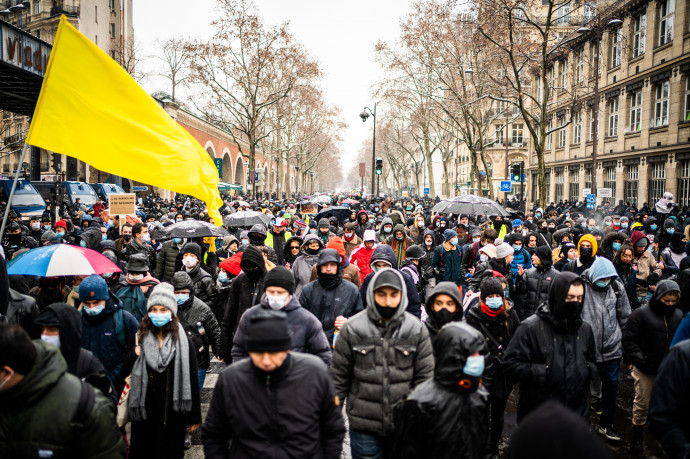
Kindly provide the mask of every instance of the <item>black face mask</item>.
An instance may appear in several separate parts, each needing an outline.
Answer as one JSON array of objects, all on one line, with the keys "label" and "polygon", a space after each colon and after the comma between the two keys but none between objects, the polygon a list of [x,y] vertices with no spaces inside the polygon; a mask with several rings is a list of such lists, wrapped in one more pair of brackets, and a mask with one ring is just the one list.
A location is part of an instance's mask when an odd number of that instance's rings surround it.
[{"label": "black face mask", "polygon": [[125,241],[130,241],[132,237],[131,235],[124,235],[122,236]]},{"label": "black face mask", "polygon": [[320,285],[326,289],[331,289],[336,287],[340,284],[341,277],[338,273],[334,274],[330,274],[320,273],[317,278]]},{"label": "black face mask", "polygon": [[254,233],[248,235],[250,242],[251,243],[255,245],[263,245],[264,241],[266,237],[260,234]]},{"label": "black face mask", "polygon": [[390,319],[395,313],[397,309],[397,308],[386,307],[382,307],[377,304],[375,306],[382,318],[386,319]]},{"label": "black face mask", "polygon": [[311,248],[306,248],[305,251],[310,255],[316,255],[318,254],[320,249],[318,248],[315,249]]},{"label": "black face mask", "polygon": [[21,241],[21,233],[17,233],[19,234],[8,234],[8,240],[10,244],[15,245],[20,243]]},{"label": "black face mask", "polygon": [[439,328],[448,323],[454,320],[455,313],[451,312],[447,308],[443,308],[439,311],[430,311],[429,315],[434,319],[434,321]]},{"label": "black face mask", "polygon": [[257,280],[261,277],[262,271],[260,268],[256,267],[251,267],[253,268],[248,268],[244,270],[244,271],[249,279],[253,282]]},{"label": "black face mask", "polygon": [[587,261],[592,259],[592,248],[588,248],[582,247],[580,249],[580,258],[583,260]]},{"label": "black face mask", "polygon": [[564,302],[564,318],[569,322],[577,320],[581,318],[581,312],[583,307],[583,303],[575,301]]}]

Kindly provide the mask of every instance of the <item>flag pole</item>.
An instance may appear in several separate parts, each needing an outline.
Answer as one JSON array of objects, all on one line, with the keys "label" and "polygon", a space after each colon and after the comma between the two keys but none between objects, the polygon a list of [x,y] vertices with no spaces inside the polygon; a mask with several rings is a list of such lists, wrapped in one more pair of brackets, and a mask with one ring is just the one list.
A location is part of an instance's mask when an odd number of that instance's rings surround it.
[{"label": "flag pole", "polygon": [[5,229],[8,216],[11,206],[12,199],[15,192],[19,176],[19,172],[22,164],[23,164],[28,145],[25,141],[19,160],[16,170],[12,186],[7,202],[3,217],[2,223],[0,227],[0,241],[4,237]]}]

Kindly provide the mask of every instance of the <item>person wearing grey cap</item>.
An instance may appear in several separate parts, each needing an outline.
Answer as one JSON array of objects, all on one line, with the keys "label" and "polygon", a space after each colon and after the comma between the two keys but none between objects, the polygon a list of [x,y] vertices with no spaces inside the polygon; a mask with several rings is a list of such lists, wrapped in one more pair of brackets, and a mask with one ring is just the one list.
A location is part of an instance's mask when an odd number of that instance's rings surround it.
[{"label": "person wearing grey cap", "polygon": [[412,315],[406,312],[407,300],[406,284],[401,273],[393,269],[384,269],[377,272],[369,283],[366,291],[368,307],[348,320],[343,327],[336,342],[331,370],[337,395],[341,401],[347,400],[347,413],[349,420],[352,457],[380,457],[390,451],[392,436],[394,432],[394,406],[405,399],[413,388],[432,377],[434,362],[429,334],[424,324]]},{"label": "person wearing grey cap", "polygon": [[206,458],[249,457],[282,457],[333,458],[340,457],[345,430],[341,406],[326,366],[318,357],[298,352],[290,352],[293,344],[285,311],[259,310],[247,323],[245,344],[249,357],[233,364],[220,374],[210,402],[208,414],[201,430]]}]

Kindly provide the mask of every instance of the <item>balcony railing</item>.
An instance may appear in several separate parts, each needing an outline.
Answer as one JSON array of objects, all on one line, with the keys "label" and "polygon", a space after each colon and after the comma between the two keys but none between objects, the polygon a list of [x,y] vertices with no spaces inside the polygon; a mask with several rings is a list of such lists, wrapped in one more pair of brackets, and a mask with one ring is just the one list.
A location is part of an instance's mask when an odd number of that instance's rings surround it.
[{"label": "balcony railing", "polygon": [[53,16],[57,16],[63,14],[70,16],[79,16],[80,12],[80,7],[77,5],[57,5],[52,7],[51,6],[50,15]]}]

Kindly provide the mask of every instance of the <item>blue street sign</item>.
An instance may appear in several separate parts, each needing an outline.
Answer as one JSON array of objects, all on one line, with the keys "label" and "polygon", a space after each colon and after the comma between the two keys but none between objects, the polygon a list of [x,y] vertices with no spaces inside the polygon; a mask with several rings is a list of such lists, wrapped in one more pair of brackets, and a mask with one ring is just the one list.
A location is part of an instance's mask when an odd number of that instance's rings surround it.
[{"label": "blue street sign", "polygon": [[512,181],[501,181],[500,184],[500,191],[503,192],[511,192]]},{"label": "blue street sign", "polygon": [[148,191],[148,186],[132,186],[131,189],[136,192],[137,191]]},{"label": "blue street sign", "polygon": [[596,195],[594,194],[587,194],[586,199],[586,208],[591,210],[595,209],[596,205]]},{"label": "blue street sign", "polygon": [[430,189],[428,188],[424,188],[424,194],[427,195],[430,193]]}]

